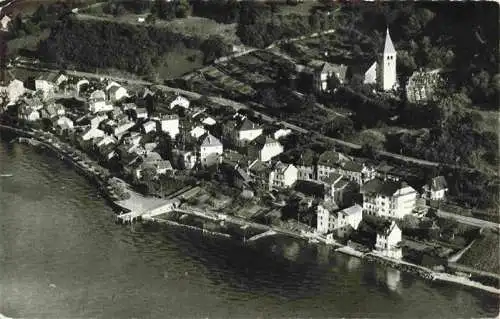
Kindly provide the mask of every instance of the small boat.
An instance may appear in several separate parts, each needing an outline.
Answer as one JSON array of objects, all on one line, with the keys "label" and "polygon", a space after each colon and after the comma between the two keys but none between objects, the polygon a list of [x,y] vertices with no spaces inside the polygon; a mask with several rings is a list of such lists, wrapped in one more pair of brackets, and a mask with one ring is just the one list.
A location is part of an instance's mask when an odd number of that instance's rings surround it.
[{"label": "small boat", "polygon": [[0,177],[11,177],[14,175],[12,174],[0,174]]}]

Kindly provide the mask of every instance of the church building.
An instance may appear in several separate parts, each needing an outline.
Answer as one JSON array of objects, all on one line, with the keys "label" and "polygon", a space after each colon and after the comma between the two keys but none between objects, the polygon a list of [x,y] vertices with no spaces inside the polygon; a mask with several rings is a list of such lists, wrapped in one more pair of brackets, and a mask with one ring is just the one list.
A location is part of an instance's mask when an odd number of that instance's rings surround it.
[{"label": "church building", "polygon": [[378,61],[374,62],[366,72],[365,71],[364,82],[366,84],[377,84],[380,89],[384,91],[388,91],[397,88],[396,61],[397,53],[394,46],[389,33],[389,29],[387,29],[385,41],[384,48],[383,52],[379,54]]}]

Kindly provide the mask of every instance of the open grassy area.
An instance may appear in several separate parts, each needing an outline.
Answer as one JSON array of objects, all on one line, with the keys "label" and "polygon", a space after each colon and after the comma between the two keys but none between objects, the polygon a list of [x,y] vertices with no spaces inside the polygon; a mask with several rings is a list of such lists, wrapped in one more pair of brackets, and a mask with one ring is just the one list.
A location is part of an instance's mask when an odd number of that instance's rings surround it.
[{"label": "open grassy area", "polygon": [[203,55],[201,51],[186,48],[166,53],[161,58],[162,61],[165,61],[157,69],[160,79],[166,79],[179,77],[186,73],[191,72],[202,67]]},{"label": "open grassy area", "polygon": [[498,234],[486,231],[483,237],[476,240],[469,250],[465,252],[463,256],[459,259],[458,263],[467,266],[472,267],[484,271],[500,274],[500,238]]},{"label": "open grassy area", "polygon": [[472,110],[471,111],[472,114],[478,114],[482,119],[482,121],[480,125],[480,130],[485,131],[496,133],[498,132],[500,125],[500,113],[497,111],[488,111],[476,109]]},{"label": "open grassy area", "polygon": [[15,39],[8,41],[8,55],[14,54],[18,54],[20,50],[24,49],[32,51],[37,49],[38,45],[40,41],[45,39],[50,35],[50,30],[46,29],[48,30],[44,30],[38,34],[34,35],[30,35],[20,38]]},{"label": "open grassy area", "polygon": [[[236,24],[222,24],[210,19],[199,17],[189,17],[185,18],[168,21],[157,19],[154,26],[160,28],[166,28],[170,31],[205,39],[213,35],[219,35],[231,42],[238,45],[240,41],[236,34]],[[115,17],[111,15],[95,13],[91,11],[91,13],[79,14],[77,18],[84,19],[115,22],[147,26],[146,22],[139,22],[138,18],[145,18],[147,14],[133,14],[129,13],[121,16]]]},{"label": "open grassy area", "polygon": [[288,15],[292,14],[305,15],[309,15],[312,8],[320,4],[319,3],[319,2],[315,0],[307,0],[303,2],[296,5],[280,5],[278,10],[278,14],[281,15]]}]

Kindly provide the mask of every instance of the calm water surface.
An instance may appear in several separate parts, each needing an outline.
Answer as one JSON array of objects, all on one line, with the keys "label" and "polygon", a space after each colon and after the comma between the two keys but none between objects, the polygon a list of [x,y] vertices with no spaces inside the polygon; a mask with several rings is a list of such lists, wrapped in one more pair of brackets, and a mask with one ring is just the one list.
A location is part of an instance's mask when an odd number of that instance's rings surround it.
[{"label": "calm water surface", "polygon": [[66,318],[269,318],[291,317],[324,318],[331,317],[428,318],[491,317],[498,315],[499,300],[496,296],[450,284],[429,283],[411,275],[365,263],[355,258],[331,253],[325,248],[317,248],[282,238],[267,239],[256,247],[246,247],[236,241],[203,236],[198,233],[172,228],[115,225],[113,221],[113,212],[92,185],[59,160],[26,146],[2,141],[0,145],[0,174],[13,174],[13,177],[0,177],[0,313],[13,317]]}]

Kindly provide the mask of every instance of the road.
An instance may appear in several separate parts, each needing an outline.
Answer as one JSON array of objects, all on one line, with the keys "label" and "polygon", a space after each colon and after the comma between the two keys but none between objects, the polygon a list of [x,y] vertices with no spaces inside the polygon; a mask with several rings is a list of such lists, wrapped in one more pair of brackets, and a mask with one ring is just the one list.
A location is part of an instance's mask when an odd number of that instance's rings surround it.
[{"label": "road", "polygon": [[440,210],[438,210],[437,215],[438,216],[444,218],[450,219],[454,219],[461,223],[465,224],[482,228],[494,229],[495,230],[500,230],[500,224],[471,217],[464,216],[451,213]]}]

